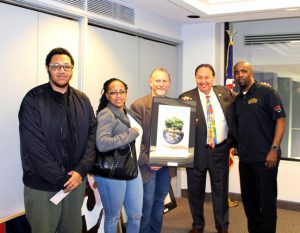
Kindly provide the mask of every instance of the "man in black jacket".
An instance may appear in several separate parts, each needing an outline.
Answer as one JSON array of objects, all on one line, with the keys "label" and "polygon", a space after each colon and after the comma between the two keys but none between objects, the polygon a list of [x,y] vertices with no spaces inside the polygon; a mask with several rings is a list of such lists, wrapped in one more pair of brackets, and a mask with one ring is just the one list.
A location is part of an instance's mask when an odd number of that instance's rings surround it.
[{"label": "man in black jacket", "polygon": [[[46,69],[49,75],[49,83],[38,86],[29,91],[23,99],[19,112],[19,124],[22,163],[23,171],[25,212],[33,233],[80,233],[82,228],[81,207],[83,201],[86,183],[85,176],[90,169],[95,159],[95,139],[96,123],[93,110],[89,100],[85,94],[68,85],[73,73],[74,61],[71,54],[65,48],[55,48],[46,57]],[[67,195],[61,202],[56,205],[49,200],[61,189]]]}]

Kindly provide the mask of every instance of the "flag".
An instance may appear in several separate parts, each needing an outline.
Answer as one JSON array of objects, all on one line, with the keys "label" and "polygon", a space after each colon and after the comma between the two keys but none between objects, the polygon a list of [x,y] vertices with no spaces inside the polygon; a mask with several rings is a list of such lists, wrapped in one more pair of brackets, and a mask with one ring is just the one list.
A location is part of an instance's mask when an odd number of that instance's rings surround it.
[{"label": "flag", "polygon": [[[226,30],[230,39],[227,50],[226,63],[225,83],[225,85],[233,91],[234,87],[233,76],[233,44],[234,46],[233,37],[235,33],[237,32],[233,31]],[[234,162],[234,148],[231,148],[229,154],[229,169],[233,166]]]},{"label": "flag", "polygon": [[4,233],[5,231],[4,223],[0,223],[0,233]]},{"label": "flag", "polygon": [[225,75],[226,81],[225,85],[231,89],[232,91],[234,87],[233,76],[233,47],[234,43],[233,41],[233,37],[236,32],[234,31],[232,32],[228,30],[226,30],[228,34],[230,39],[227,50],[226,65],[226,71]]}]

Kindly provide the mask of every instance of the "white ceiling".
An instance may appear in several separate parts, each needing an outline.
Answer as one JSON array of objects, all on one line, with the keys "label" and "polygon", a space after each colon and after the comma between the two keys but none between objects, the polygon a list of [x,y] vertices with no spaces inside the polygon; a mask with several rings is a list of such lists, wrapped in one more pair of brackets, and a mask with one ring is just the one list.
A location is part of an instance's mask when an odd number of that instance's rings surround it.
[{"label": "white ceiling", "polygon": [[[224,22],[239,21],[261,19],[276,18],[299,17],[300,13],[300,0],[118,0],[121,2],[129,6],[146,10],[180,24],[196,23],[201,22]],[[186,17],[189,15],[199,15],[201,19],[190,19]]]}]

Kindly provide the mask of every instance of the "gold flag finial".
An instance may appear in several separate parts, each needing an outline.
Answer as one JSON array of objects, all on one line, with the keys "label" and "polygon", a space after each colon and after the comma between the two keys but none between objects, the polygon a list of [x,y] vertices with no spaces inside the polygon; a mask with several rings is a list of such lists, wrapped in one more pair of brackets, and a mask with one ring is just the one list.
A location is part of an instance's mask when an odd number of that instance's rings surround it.
[{"label": "gold flag finial", "polygon": [[230,39],[230,43],[231,42],[233,41],[233,37],[236,33],[236,31],[234,31],[226,30],[227,33]]}]

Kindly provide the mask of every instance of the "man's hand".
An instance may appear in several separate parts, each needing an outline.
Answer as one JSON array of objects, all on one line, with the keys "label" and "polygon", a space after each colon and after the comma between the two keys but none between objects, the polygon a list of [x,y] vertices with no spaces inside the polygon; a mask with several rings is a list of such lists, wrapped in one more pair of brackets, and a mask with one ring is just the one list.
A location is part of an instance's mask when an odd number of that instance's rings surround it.
[{"label": "man's hand", "polygon": [[192,98],[187,96],[184,96],[180,99],[187,101],[193,100],[192,99]]},{"label": "man's hand", "polygon": [[268,168],[272,168],[276,167],[277,163],[277,151],[271,150],[268,153],[268,154],[266,158],[265,166]]},{"label": "man's hand", "polygon": [[156,171],[160,169],[161,169],[161,167],[155,166],[150,166],[150,169]]},{"label": "man's hand", "polygon": [[260,82],[260,84],[261,84],[268,87],[272,87],[270,83],[266,82]]},{"label": "man's hand", "polygon": [[71,171],[67,174],[70,175],[71,175],[71,177],[64,185],[64,192],[69,192],[75,189],[81,184],[82,180],[82,178],[80,174],[74,171]]}]

